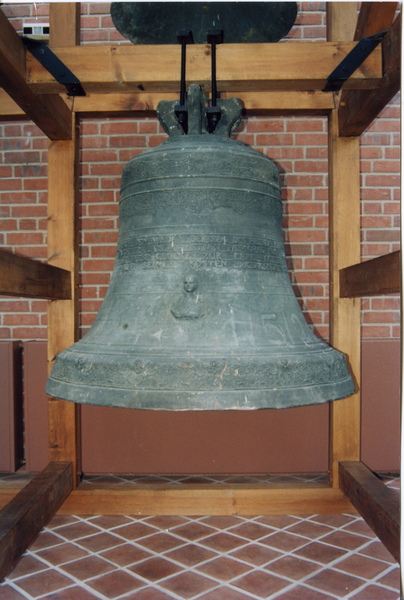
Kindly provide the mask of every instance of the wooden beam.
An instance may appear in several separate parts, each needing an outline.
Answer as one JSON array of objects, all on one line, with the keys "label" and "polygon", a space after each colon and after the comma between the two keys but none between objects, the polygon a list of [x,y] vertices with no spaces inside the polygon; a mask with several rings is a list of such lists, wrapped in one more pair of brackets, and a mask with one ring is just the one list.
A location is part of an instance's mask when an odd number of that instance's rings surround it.
[{"label": "wooden beam", "polygon": [[19,256],[0,249],[0,294],[12,296],[35,298],[58,299],[67,299],[71,298],[71,279],[70,272],[63,269],[33,260],[29,258]]},{"label": "wooden beam", "polygon": [[[266,484],[256,485],[250,484],[214,485],[194,484],[160,485],[155,484],[130,486],[114,485],[101,485],[81,483],[78,488],[71,493],[59,510],[59,514],[78,514],[95,515],[99,514],[118,515],[136,514],[141,515],[250,515],[315,514],[335,514],[356,512],[352,505],[339,489],[330,488],[327,484],[316,483],[308,484]],[[0,489],[0,505],[15,492],[11,489]]]},{"label": "wooden beam", "polygon": [[[401,14],[395,21],[382,43],[383,59],[383,78],[373,90],[349,90],[342,94],[338,116],[339,120],[339,131],[341,136],[360,136],[383,109],[393,98],[400,89],[401,79]],[[374,3],[383,5],[389,3]]]},{"label": "wooden beam", "polygon": [[[288,42],[280,44],[222,44],[217,47],[217,82],[219,92],[294,91],[322,90],[330,74],[356,44],[351,41],[343,44],[339,39],[338,43],[318,42]],[[181,49],[179,45],[150,46],[138,45],[85,45],[69,48],[52,48],[57,55],[78,78],[87,93],[154,92],[165,93],[180,92],[180,59]],[[210,46],[202,45],[190,45],[187,50],[187,84],[199,83],[209,90],[211,83],[211,69]],[[381,47],[375,49],[372,53],[346,82],[345,86],[350,89],[374,88],[382,77]],[[65,91],[33,56],[27,53],[27,83],[34,92],[43,94],[60,93]]]},{"label": "wooden beam", "polygon": [[349,499],[362,517],[371,528],[398,563],[400,559],[400,496],[383,483],[362,463],[358,462],[341,462],[340,467],[340,487],[342,491]]},{"label": "wooden beam", "polygon": [[[334,101],[331,94],[319,91],[287,92],[242,92],[222,93],[221,98],[236,96],[241,100],[246,115],[326,115],[334,106]],[[178,93],[140,93],[89,94],[84,97],[76,97],[73,104],[72,99],[66,99],[67,104],[74,107],[75,113],[84,116],[94,116],[98,117],[119,116],[135,117],[153,115],[160,100],[176,100],[180,97]],[[0,88],[0,121],[26,118],[24,111]]]},{"label": "wooden beam", "polygon": [[68,47],[80,45],[80,2],[58,2],[57,6],[51,2],[49,6],[49,26],[50,36],[49,43],[51,47]]},{"label": "wooden beam", "polygon": [[26,55],[25,48],[20,38],[1,10],[0,11],[0,80],[3,88],[34,123],[52,140],[63,139],[68,139],[71,134],[71,112],[63,100],[55,93],[49,96],[36,95],[26,83]]},{"label": "wooden beam", "polygon": [[[71,274],[71,300],[56,300],[48,302],[48,367],[50,372],[57,354],[78,340],[78,326],[79,314],[78,305],[79,287],[78,283],[79,265],[79,225],[78,221],[79,197],[79,125],[73,112],[71,140],[50,142],[48,152],[48,263],[69,270]],[[80,433],[80,407],[75,403],[49,397],[48,407],[49,425],[48,437],[49,443],[49,461],[70,461],[73,466],[73,488],[77,486],[81,472]],[[54,24],[53,40],[58,40],[59,35],[64,36],[64,23],[65,7],[59,3],[53,3],[52,8]],[[70,37],[64,37],[65,43],[75,43],[77,38],[72,33],[77,29],[70,24]],[[71,20],[79,18],[78,10],[73,10]]]},{"label": "wooden beam", "polygon": [[0,581],[11,572],[25,550],[34,540],[40,531],[49,521],[57,511],[72,489],[72,468],[71,463],[65,462],[61,463],[51,463],[18,493],[0,512]]},{"label": "wooden beam", "polygon": [[340,270],[340,297],[343,298],[367,296],[371,296],[379,294],[399,293],[401,288],[400,281],[401,277],[400,254],[400,250],[396,252],[372,259]]},{"label": "wooden beam", "polygon": [[[338,463],[342,460],[359,460],[360,450],[360,299],[340,298],[339,285],[339,271],[346,267],[360,262],[360,191],[359,168],[359,138],[341,138],[338,134],[337,108],[330,112],[328,133],[329,139],[329,226],[330,248],[330,341],[332,346],[345,354],[356,386],[356,393],[350,397],[330,403],[330,443],[329,464],[330,482],[333,487],[338,487]],[[328,2],[327,7],[327,21],[331,10],[329,29],[338,35],[352,38],[356,21],[356,3],[346,2]]]},{"label": "wooden beam", "polygon": [[362,2],[361,5],[354,37],[354,41],[359,41],[365,37],[373,35],[390,28],[393,22],[397,8],[398,2],[386,2]]}]

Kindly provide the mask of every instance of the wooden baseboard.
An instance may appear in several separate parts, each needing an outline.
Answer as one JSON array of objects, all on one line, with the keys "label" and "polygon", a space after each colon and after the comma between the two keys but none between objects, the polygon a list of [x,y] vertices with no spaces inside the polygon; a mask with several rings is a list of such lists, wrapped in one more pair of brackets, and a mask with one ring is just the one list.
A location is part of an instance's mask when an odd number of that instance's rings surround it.
[{"label": "wooden baseboard", "polygon": [[[208,484],[144,485],[128,486],[124,490],[122,485],[104,485],[96,486],[92,484],[82,483],[77,490],[73,490],[58,510],[58,514],[113,515],[198,515],[202,516],[221,515],[246,515],[324,514],[353,513],[357,512],[339,489],[332,489],[327,483],[299,484]],[[0,505],[14,493],[12,489],[0,491]]]}]

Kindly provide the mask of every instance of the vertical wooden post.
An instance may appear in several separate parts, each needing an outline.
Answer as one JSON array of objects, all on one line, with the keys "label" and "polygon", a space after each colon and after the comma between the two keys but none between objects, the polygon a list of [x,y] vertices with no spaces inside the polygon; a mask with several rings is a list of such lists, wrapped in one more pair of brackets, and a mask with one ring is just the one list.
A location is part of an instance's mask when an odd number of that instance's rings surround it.
[{"label": "vertical wooden post", "polygon": [[[360,204],[359,137],[341,138],[338,133],[338,116],[337,109],[332,110],[329,119],[329,185],[330,289],[330,340],[333,347],[346,354],[357,390],[353,396],[330,403],[330,448],[329,465],[330,483],[334,488],[339,486],[338,465],[340,461],[358,461],[360,456],[360,299],[339,298],[339,270],[350,265],[360,262]],[[353,39],[357,21],[357,4],[350,2],[327,2],[327,31],[328,41],[349,41]],[[335,102],[338,106],[338,94]]]},{"label": "vertical wooden post", "polygon": [[[79,245],[78,216],[78,167],[79,163],[78,146],[78,127],[76,118],[73,113],[72,126],[72,140],[50,141],[48,151],[48,263],[72,271],[72,300],[57,300],[48,302],[48,365],[50,370],[58,353],[78,340],[78,269]],[[78,405],[59,399],[49,398],[49,461],[70,461],[73,465],[73,484],[76,488],[81,467],[80,462],[80,411]],[[79,10],[75,3],[50,3],[50,45],[67,46],[76,44],[78,40],[77,31],[79,20]]]}]

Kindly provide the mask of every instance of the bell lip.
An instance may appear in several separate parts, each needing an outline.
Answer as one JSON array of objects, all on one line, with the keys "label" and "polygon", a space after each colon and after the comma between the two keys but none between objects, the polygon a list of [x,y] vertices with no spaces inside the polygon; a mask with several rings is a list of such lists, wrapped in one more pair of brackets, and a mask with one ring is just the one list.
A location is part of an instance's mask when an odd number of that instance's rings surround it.
[{"label": "bell lip", "polygon": [[217,391],[210,392],[202,391],[174,391],[132,390],[103,387],[102,388],[62,382],[49,378],[45,390],[48,395],[80,404],[137,409],[137,410],[200,411],[277,409],[320,404],[345,398],[355,393],[355,384],[350,376],[345,379],[335,383],[318,384],[310,386],[275,389],[245,390]]}]

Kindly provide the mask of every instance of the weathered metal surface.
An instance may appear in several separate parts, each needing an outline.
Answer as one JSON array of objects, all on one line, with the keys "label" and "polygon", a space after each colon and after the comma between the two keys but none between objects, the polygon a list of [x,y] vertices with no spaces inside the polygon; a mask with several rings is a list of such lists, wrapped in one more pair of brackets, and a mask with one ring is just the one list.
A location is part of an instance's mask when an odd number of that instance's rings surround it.
[{"label": "weathered metal surface", "polygon": [[188,92],[188,134],[184,135],[175,115],[175,102],[164,101],[159,104],[158,116],[170,138],[157,147],[144,152],[130,161],[123,170],[120,209],[120,228],[116,261],[107,295],[90,331],[82,340],[57,356],[46,390],[50,395],[77,402],[147,409],[193,410],[277,408],[319,403],[344,397],[354,392],[354,385],[344,356],[317,338],[306,323],[292,289],[286,265],[281,223],[282,214],[279,173],[273,162],[245,145],[228,137],[240,120],[241,104],[237,99],[217,100],[222,115],[214,134],[207,134],[206,100],[199,86],[191,85]]},{"label": "weathered metal surface", "polygon": [[120,33],[135,44],[177,44],[176,30],[192,30],[194,42],[200,44],[207,43],[207,30],[214,28],[224,30],[224,43],[255,43],[276,42],[287,34],[295,22],[297,11],[297,2],[112,2],[111,7],[111,15],[115,26]]}]

